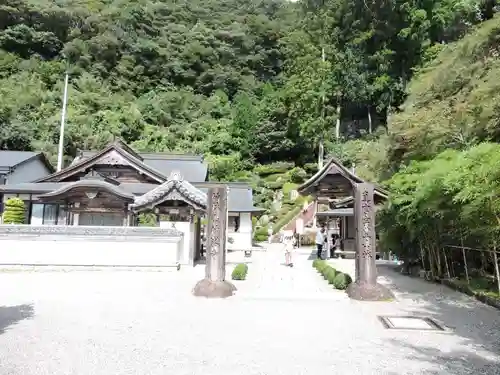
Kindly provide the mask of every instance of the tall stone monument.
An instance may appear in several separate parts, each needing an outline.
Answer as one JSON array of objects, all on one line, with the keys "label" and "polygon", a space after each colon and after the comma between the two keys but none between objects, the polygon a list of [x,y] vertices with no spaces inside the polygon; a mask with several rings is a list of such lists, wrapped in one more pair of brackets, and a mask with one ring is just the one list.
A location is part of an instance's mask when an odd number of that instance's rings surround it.
[{"label": "tall stone monument", "polygon": [[348,286],[347,293],[350,298],[358,300],[378,301],[391,299],[395,297],[389,289],[377,283],[376,253],[375,218],[374,185],[367,183],[361,183],[353,186],[355,195],[354,216],[356,224],[355,260],[356,264],[356,280]]},{"label": "tall stone monument", "polygon": [[207,244],[206,261],[205,278],[199,281],[194,288],[192,293],[196,296],[201,296],[211,298],[223,298],[231,296],[236,290],[235,286],[231,283],[225,280],[226,243],[227,213],[228,190],[226,186],[221,184],[211,187],[208,192],[207,213],[208,224],[207,233]]}]

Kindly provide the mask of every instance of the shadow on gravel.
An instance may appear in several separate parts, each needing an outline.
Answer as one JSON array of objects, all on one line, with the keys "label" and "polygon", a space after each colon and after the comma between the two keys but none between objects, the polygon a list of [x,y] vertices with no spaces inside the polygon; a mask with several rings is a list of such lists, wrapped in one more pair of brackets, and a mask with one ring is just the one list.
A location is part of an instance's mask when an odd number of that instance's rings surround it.
[{"label": "shadow on gravel", "polygon": [[[414,354],[407,356],[406,359],[423,363],[427,363],[439,368],[439,370],[430,370],[419,372],[419,374],[426,375],[474,375],[478,374],[485,375],[499,375],[499,370],[500,362],[496,361],[492,358],[488,358],[475,353],[464,351],[458,351],[442,352],[436,353],[436,347],[424,347],[411,344],[399,340],[391,339],[391,343],[398,347],[410,349]],[[406,374],[404,365],[396,372],[387,373],[387,375],[397,375]]]},{"label": "shadow on gravel", "polygon": [[11,326],[17,323],[22,320],[32,318],[34,315],[34,309],[32,305],[24,304],[23,305],[11,306],[0,306],[0,334],[2,334]]},{"label": "shadow on gravel", "polygon": [[[500,311],[482,303],[462,293],[457,292],[444,285],[428,282],[419,278],[402,275],[395,271],[393,267],[386,265],[377,265],[378,275],[382,278],[382,282],[391,288],[395,293],[398,300],[402,302],[404,312],[409,315],[426,316],[434,319],[448,328],[454,333],[466,340],[471,349],[483,350],[500,355]],[[426,354],[439,357],[434,348],[428,350],[416,347],[422,355]],[[500,374],[500,364],[496,363],[497,369],[496,374]],[[445,353],[443,358],[449,358],[453,353]],[[409,306],[404,307],[405,301],[412,301]],[[452,356],[456,360],[460,357],[459,353]],[[471,354],[461,353],[466,357]],[[471,368],[478,368],[471,365]]]}]

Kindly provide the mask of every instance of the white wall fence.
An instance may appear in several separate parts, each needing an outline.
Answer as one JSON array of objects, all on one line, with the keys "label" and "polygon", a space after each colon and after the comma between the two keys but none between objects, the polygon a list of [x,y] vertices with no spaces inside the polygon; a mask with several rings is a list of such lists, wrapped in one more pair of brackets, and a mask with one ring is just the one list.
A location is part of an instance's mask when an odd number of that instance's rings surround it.
[{"label": "white wall fence", "polygon": [[7,225],[0,225],[0,266],[100,266],[170,267],[186,263],[184,233],[173,229],[140,227],[113,227],[59,226],[45,225],[41,226],[27,225]]}]

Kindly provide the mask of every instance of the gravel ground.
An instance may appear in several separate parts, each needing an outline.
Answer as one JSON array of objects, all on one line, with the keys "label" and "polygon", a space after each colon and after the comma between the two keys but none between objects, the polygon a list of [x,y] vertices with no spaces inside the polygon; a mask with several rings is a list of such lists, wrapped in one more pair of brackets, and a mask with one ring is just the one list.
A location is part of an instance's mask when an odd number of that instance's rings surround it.
[{"label": "gravel ground", "polygon": [[[272,247],[267,253],[253,254],[248,279],[238,283],[237,295],[225,300],[210,300],[191,297],[190,290],[203,274],[203,267],[158,272],[144,271],[0,272],[0,375],[154,375],[268,375],[379,374],[383,375],[420,374],[500,374],[500,312],[447,288],[404,277],[382,267],[380,280],[396,290],[398,302],[364,303],[349,301],[343,293],[330,289],[313,270],[307,249],[295,255],[295,268],[283,267],[281,253]],[[381,314],[411,314],[430,316],[449,327],[446,333],[385,330],[376,317]],[[350,261],[343,261],[342,268],[352,268]]]}]

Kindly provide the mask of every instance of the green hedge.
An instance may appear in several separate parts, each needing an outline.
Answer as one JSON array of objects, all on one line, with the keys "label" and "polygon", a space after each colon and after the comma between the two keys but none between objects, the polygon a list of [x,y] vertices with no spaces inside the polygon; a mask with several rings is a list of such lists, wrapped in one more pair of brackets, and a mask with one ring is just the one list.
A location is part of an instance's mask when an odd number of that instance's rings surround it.
[{"label": "green hedge", "polygon": [[293,208],[293,209],[289,211],[273,225],[273,233],[275,233],[279,232],[282,228],[284,226],[297,215],[299,214],[302,209],[302,206],[298,206]]},{"label": "green hedge", "polygon": [[329,265],[323,260],[315,259],[312,264],[313,266],[324,278],[330,284],[337,289],[341,290],[345,290],[352,281],[351,277],[347,274],[338,271]]},{"label": "green hedge", "polygon": [[332,283],[336,289],[343,290],[347,289],[347,288],[352,281],[351,277],[347,274],[343,273],[340,273],[335,276],[334,275],[334,279]]},{"label": "green hedge", "polygon": [[11,198],[6,201],[3,216],[3,224],[25,224],[25,206],[24,201],[17,197],[15,198]]},{"label": "green hedge", "polygon": [[236,266],[233,271],[231,276],[233,280],[245,280],[248,272],[248,268],[247,264],[241,263],[237,265]]},{"label": "green hedge", "polygon": [[318,167],[317,163],[306,163],[303,167],[303,168],[307,173],[312,175],[316,173],[318,171]]},{"label": "green hedge", "polygon": [[306,181],[307,179],[307,172],[303,169],[299,167],[295,167],[297,168],[293,168],[289,173],[290,177],[290,180],[294,183],[302,183]]},{"label": "green hedge", "polygon": [[265,227],[259,227],[261,228],[257,228],[254,232],[254,236],[253,237],[255,242],[264,242],[268,240],[268,229]]},{"label": "green hedge", "polygon": [[279,181],[281,180],[282,181],[286,178],[286,174],[280,173],[276,173],[278,174],[274,174],[268,175],[262,179],[266,183],[267,183]]},{"label": "green hedge", "polygon": [[281,189],[284,183],[283,181],[271,181],[269,182],[265,182],[264,185],[266,188],[274,190],[279,189]]},{"label": "green hedge", "polygon": [[290,192],[293,190],[296,190],[299,185],[297,183],[289,182],[285,182],[283,185],[282,190],[285,197],[284,199],[289,199]]},{"label": "green hedge", "polygon": [[281,173],[285,173],[289,171],[290,169],[294,168],[294,163],[286,162],[277,162],[272,164],[260,165],[256,166],[253,171],[262,177],[267,176],[273,174]]}]

